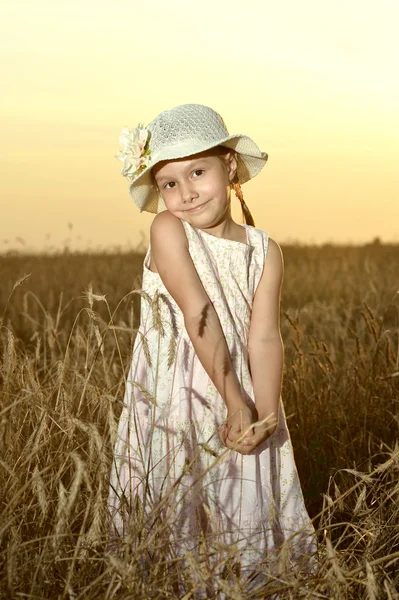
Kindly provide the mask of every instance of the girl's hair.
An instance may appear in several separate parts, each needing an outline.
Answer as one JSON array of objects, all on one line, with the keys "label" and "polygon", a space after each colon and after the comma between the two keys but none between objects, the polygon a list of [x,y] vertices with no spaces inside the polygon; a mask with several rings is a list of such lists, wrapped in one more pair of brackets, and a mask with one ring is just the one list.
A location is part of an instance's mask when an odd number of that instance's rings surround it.
[{"label": "girl's hair", "polygon": [[236,182],[231,184],[233,188],[236,196],[239,200],[241,204],[242,213],[244,221],[248,225],[255,226],[254,219],[250,210],[245,202],[240,184]]},{"label": "girl's hair", "polygon": [[[240,184],[237,179],[237,173],[231,184],[236,196],[241,204],[242,214],[244,220],[247,225],[255,226],[255,222],[251,212],[244,200],[243,193]],[[230,148],[221,146],[216,147],[217,152],[223,155],[227,154],[227,153],[232,151]]]}]

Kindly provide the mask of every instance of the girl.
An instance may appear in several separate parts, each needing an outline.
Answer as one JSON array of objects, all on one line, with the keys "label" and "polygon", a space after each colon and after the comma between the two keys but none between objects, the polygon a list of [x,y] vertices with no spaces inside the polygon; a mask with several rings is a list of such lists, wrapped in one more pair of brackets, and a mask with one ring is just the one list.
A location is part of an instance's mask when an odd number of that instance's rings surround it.
[{"label": "girl", "polygon": [[[270,565],[278,547],[284,544],[292,565],[307,561],[314,551],[314,531],[305,508],[280,395],[283,363],[283,349],[279,326],[279,307],[283,268],[282,254],[278,244],[255,226],[239,186],[260,172],[268,158],[249,137],[239,134],[230,136],[221,117],[209,107],[189,103],[161,113],[146,128],[124,129],[120,139],[124,150],[116,156],[125,163],[121,173],[131,182],[130,195],[140,209],[157,213],[151,226],[150,245],[144,263],[140,326],[135,341],[115,450],[109,498],[115,528],[120,536],[131,536],[141,514],[148,526],[147,533],[150,539],[161,523],[170,529],[175,553],[200,552],[201,543],[206,543],[207,556],[227,553],[244,570],[266,559]],[[241,225],[232,220],[230,200],[231,188],[240,199],[247,224]]]}]

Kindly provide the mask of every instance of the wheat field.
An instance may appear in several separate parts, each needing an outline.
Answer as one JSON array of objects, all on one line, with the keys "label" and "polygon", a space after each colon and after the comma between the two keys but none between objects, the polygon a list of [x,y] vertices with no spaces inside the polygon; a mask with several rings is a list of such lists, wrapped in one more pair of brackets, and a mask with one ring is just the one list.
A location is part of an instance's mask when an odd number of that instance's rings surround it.
[{"label": "wheat field", "polygon": [[361,247],[311,246],[283,246],[285,269],[281,316],[285,362],[282,394],[307,508],[314,521],[319,543],[318,568],[312,575],[286,573],[248,589],[234,573],[225,578],[192,555],[180,560],[169,550],[164,526],[146,537],[138,520],[131,540],[110,548],[106,505],[110,465],[126,375],[139,316],[142,254],[62,254],[36,256],[4,255],[0,258],[0,359],[0,598],[14,599],[123,599],[140,600],[202,597],[199,590],[212,588],[207,597],[237,600],[270,598],[399,599],[399,292],[399,246],[374,243]]}]

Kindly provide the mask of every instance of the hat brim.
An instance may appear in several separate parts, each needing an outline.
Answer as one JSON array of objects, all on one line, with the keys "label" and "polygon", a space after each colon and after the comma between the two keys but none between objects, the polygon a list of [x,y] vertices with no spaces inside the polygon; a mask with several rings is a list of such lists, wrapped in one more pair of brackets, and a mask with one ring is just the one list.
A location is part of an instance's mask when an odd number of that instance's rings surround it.
[{"label": "hat brim", "polygon": [[237,180],[241,184],[256,176],[265,165],[268,158],[267,153],[261,151],[254,141],[250,137],[240,134],[236,134],[210,144],[205,144],[199,140],[191,140],[175,146],[165,148],[152,157],[150,164],[131,182],[129,189],[130,196],[141,212],[145,211],[157,214],[167,208],[152,178],[151,170],[157,164],[163,161],[187,157],[200,153],[218,146],[225,146],[237,152]]}]

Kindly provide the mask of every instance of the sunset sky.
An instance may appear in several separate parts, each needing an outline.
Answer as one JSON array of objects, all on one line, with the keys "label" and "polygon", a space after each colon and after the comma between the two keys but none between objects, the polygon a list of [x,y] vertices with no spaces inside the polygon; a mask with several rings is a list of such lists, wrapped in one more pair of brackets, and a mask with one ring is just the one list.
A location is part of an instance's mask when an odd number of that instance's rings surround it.
[{"label": "sunset sky", "polygon": [[128,181],[120,175],[122,164],[115,159],[121,128],[149,122],[161,111],[183,103],[208,104],[222,115],[230,133],[245,133],[270,155],[268,164],[255,179],[243,186],[244,196],[255,217],[256,224],[278,242],[299,241],[303,243],[344,242],[364,243],[378,236],[384,241],[399,241],[399,81],[397,61],[399,54],[399,3],[395,0],[336,0],[332,3],[318,0],[248,0],[242,3],[208,0],[197,3],[180,0],[141,2],[134,0],[69,0],[61,3],[48,0],[6,0],[0,5],[1,67],[0,140],[1,182],[0,252],[12,248],[41,250],[62,247],[70,237],[71,248],[134,246],[147,237],[152,216],[139,213],[128,195]]}]

